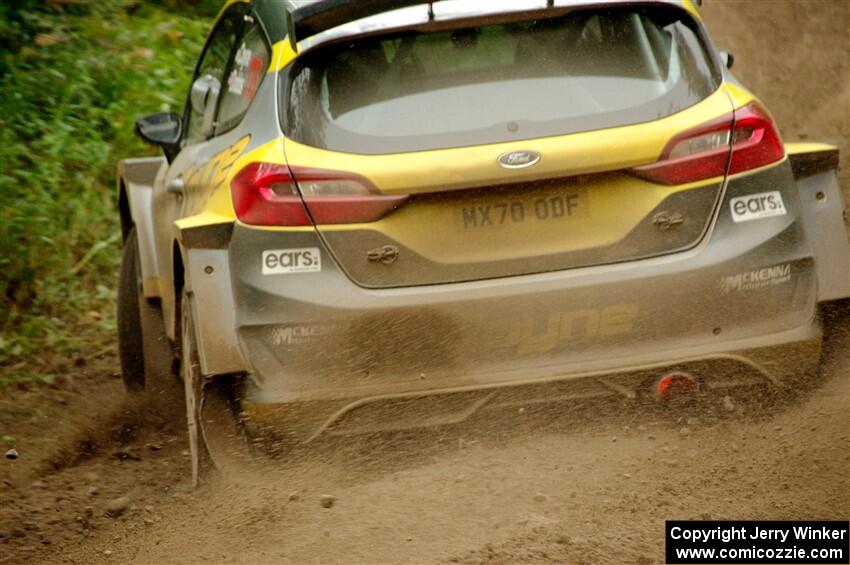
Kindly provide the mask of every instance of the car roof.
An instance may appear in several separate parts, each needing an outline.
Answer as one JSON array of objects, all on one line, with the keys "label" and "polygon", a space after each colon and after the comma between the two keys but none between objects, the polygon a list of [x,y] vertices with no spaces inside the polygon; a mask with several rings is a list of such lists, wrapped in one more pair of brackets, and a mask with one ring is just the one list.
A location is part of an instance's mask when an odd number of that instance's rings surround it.
[{"label": "car roof", "polygon": [[[293,32],[297,41],[358,20],[407,6],[435,4],[455,4],[454,0],[354,0],[229,0],[225,3],[225,10],[229,5],[240,2],[251,2],[261,19],[271,40],[275,42],[281,41]],[[694,0],[547,0],[540,0],[545,4],[556,7],[583,6],[608,6],[636,4],[653,4],[672,5],[686,10],[699,19]],[[480,0],[482,8],[497,4],[505,4],[504,1]]]}]

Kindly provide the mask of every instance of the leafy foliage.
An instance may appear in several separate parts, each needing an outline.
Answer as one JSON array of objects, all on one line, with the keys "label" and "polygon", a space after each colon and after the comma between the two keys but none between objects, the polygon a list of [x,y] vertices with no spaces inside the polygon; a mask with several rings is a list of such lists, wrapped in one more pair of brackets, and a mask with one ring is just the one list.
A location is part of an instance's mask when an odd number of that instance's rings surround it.
[{"label": "leafy foliage", "polygon": [[122,158],[156,153],[133,137],[133,120],[140,114],[181,107],[191,73],[219,1],[47,0],[20,0],[0,4],[0,237],[0,370],[42,363],[49,354],[65,356],[81,350],[108,349],[114,341],[114,292],[121,246],[114,180],[115,164]]}]

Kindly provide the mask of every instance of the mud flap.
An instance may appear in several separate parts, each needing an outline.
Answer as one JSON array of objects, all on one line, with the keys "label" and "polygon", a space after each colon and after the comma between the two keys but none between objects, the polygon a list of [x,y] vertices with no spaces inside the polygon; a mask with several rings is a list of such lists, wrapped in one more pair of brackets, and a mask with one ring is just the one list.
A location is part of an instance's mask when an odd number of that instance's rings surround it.
[{"label": "mud flap", "polygon": [[192,484],[195,489],[200,483],[200,472],[203,459],[225,475],[234,475],[252,467],[253,462],[245,436],[241,432],[238,421],[232,413],[226,397],[215,380],[203,376],[197,366],[184,381],[186,411],[191,463]]},{"label": "mud flap", "polygon": [[241,477],[250,469],[258,468],[261,464],[252,455],[250,441],[233,407],[233,385],[233,381],[226,377],[206,381],[200,397],[199,410],[199,421],[201,438],[207,455],[213,467],[220,473],[229,478]]},{"label": "mud flap", "polygon": [[187,421],[187,429],[191,464],[192,486],[197,487],[199,483],[201,449],[199,432],[200,428],[200,414],[204,384],[204,378],[201,372],[196,342],[191,294],[188,290],[184,289],[182,293],[180,308],[181,334],[181,374],[184,384],[184,392]]},{"label": "mud flap", "polygon": [[194,370],[184,372],[184,380],[185,398],[187,421],[187,427],[191,465],[192,486],[197,487],[199,483],[200,453],[199,435],[200,425],[200,415],[202,402],[203,388],[203,383],[199,371]]}]

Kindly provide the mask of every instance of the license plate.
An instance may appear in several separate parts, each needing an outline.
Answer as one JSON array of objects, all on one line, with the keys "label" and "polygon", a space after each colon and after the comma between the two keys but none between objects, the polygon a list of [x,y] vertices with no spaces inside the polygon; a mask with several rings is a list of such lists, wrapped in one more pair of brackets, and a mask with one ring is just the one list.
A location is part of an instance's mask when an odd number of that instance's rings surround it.
[{"label": "license plate", "polygon": [[567,194],[552,195],[529,199],[509,199],[466,206],[460,208],[460,223],[464,229],[476,229],[531,222],[554,222],[567,221],[571,218],[585,213],[587,209],[587,203],[585,194],[576,192]]}]

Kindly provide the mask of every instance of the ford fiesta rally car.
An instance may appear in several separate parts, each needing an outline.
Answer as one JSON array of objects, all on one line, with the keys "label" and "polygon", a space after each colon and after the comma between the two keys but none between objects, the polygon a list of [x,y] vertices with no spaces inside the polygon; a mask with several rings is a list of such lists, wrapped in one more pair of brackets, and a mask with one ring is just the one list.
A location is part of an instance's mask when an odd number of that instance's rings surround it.
[{"label": "ford fiesta rally car", "polygon": [[118,303],[122,372],[129,389],[144,387],[148,326],[139,312],[153,305],[161,308],[164,329],[182,362],[194,462],[204,385],[218,376],[235,376],[234,398],[246,429],[271,422],[288,440],[307,441],[321,434],[459,422],[485,406],[600,396],[666,395],[681,387],[706,391],[756,385],[786,388],[818,364],[822,333],[819,310],[850,295],[850,269],[844,207],[836,176],[838,150],[822,143],[784,144],[767,109],[728,72],[731,56],[714,48],[691,0],[303,1],[228,1],[200,56],[182,114],[162,113],[138,119],[137,134],[163,149],[163,158],[127,159],[117,167],[124,250]]}]

